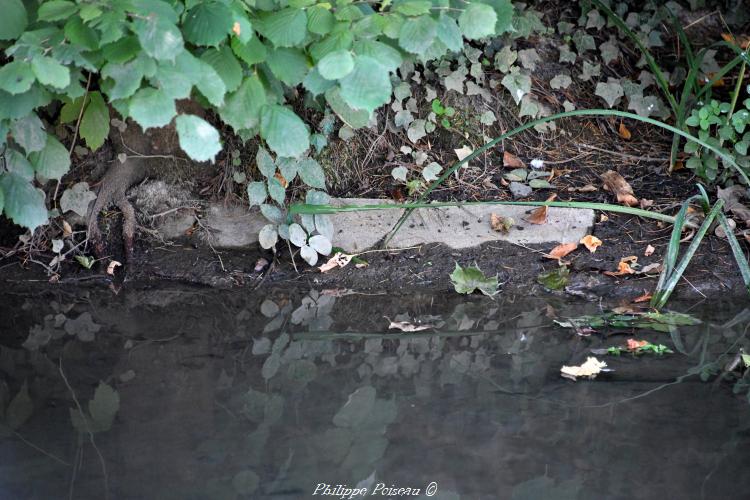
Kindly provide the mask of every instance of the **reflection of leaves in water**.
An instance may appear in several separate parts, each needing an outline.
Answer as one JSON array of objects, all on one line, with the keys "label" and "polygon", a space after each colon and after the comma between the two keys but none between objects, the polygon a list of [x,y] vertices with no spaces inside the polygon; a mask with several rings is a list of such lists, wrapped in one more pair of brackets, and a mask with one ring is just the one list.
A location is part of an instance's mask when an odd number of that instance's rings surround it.
[{"label": "reflection of leaves in water", "polygon": [[90,313],[88,312],[84,312],[75,319],[69,319],[66,321],[64,329],[70,335],[77,336],[80,341],[87,342],[93,341],[96,333],[100,330],[101,326],[95,323],[94,322]]},{"label": "reflection of leaves in water", "polygon": [[376,393],[374,387],[369,386],[360,387],[350,395],[347,401],[344,405],[333,418],[334,425],[341,427],[346,427],[350,428],[359,426],[365,420],[372,410],[375,401]]},{"label": "reflection of leaves in water", "polygon": [[277,373],[279,368],[281,364],[281,360],[279,354],[273,353],[266,359],[263,365],[261,372],[263,378],[267,380],[273,377]]},{"label": "reflection of leaves in water", "polygon": [[252,352],[253,355],[264,355],[269,353],[271,349],[271,342],[269,338],[265,337],[262,337],[258,339],[253,339],[253,343]]},{"label": "reflection of leaves in water", "polygon": [[15,430],[19,429],[31,416],[33,412],[33,404],[29,395],[27,382],[24,382],[21,388],[17,394],[9,404],[6,412],[5,419],[6,424],[10,429]]},{"label": "reflection of leaves in water", "polygon": [[95,391],[94,396],[88,403],[88,411],[89,415],[82,415],[78,408],[69,408],[72,424],[80,433],[93,432],[102,432],[110,429],[120,405],[120,398],[118,392],[104,382],[101,382]]},{"label": "reflection of leaves in water", "polygon": [[232,480],[232,484],[236,492],[241,495],[249,495],[255,492],[259,485],[260,479],[256,473],[251,470],[245,470],[237,473]]},{"label": "reflection of leaves in water", "polygon": [[306,325],[310,331],[323,331],[329,329],[334,322],[330,315],[335,303],[336,297],[329,295],[320,295],[316,290],[311,290],[302,300],[301,305],[292,313],[291,320],[292,324],[299,325]]},{"label": "reflection of leaves in water", "polygon": [[515,486],[511,498],[513,500],[533,500],[544,499],[567,500],[577,500],[581,486],[578,479],[573,479],[556,483],[553,479],[546,476],[540,476],[521,483]]}]

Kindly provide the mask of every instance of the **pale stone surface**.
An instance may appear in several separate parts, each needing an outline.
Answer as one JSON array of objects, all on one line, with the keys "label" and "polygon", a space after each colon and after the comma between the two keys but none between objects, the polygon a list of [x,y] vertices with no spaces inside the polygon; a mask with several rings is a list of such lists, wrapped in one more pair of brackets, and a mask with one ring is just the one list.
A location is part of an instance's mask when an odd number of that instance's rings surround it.
[{"label": "pale stone surface", "polygon": [[259,230],[269,222],[255,209],[250,210],[245,206],[226,206],[222,204],[216,203],[209,206],[204,212],[202,223],[208,231],[210,239],[212,245],[218,248],[241,248],[257,243]]}]

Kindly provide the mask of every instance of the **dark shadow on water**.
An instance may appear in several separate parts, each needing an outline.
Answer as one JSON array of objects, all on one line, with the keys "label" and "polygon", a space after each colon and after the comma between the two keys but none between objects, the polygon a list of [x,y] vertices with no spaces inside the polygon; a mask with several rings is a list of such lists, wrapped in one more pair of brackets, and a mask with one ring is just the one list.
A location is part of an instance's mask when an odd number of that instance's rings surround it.
[{"label": "dark shadow on water", "polygon": [[[750,320],[744,304],[672,305],[673,309],[698,316],[704,323],[664,333],[615,329],[585,337],[555,325],[551,319],[599,313],[599,304],[501,297],[496,300],[443,294],[369,295],[345,291],[276,290],[268,295],[169,287],[161,290],[127,290],[117,296],[102,292],[3,294],[0,307],[0,499],[298,499],[322,493],[327,483],[339,499],[345,488],[409,488],[413,491],[378,490],[378,498],[415,498],[434,482],[440,499],[734,499],[750,490],[750,412],[744,381],[702,382],[714,376],[741,346],[749,352],[745,329]],[[676,353],[664,356],[597,356],[615,370],[592,381],[571,382],[559,376],[560,366],[582,363],[594,348],[623,344],[630,337],[668,345]],[[389,321],[431,326],[427,330],[404,332],[388,329]]]}]

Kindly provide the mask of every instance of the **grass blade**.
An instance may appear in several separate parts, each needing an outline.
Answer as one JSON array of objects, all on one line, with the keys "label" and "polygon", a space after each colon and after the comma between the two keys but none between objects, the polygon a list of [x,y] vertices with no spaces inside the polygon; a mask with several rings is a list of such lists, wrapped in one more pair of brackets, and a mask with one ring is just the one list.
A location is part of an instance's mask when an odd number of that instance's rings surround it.
[{"label": "grass blade", "polygon": [[[668,278],[671,274],[678,257],[682,230],[685,224],[686,218],[690,203],[699,196],[695,195],[684,201],[681,208],[676,216],[669,242],[662,266],[662,271],[656,286],[654,297],[658,297],[659,291],[663,289]],[[652,306],[656,299],[652,298]]]},{"label": "grass blade", "polygon": [[750,265],[747,260],[737,239],[728,223],[726,215],[723,213],[719,213],[718,218],[719,222],[726,235],[727,239],[736,261],[748,293],[750,293]]}]

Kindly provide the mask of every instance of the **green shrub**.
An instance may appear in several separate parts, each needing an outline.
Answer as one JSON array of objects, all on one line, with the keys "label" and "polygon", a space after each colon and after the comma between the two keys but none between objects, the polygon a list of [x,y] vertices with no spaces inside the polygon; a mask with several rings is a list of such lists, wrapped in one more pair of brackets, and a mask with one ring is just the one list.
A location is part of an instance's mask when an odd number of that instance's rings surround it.
[{"label": "green shrub", "polygon": [[[199,116],[179,115],[174,101],[190,97],[216,112],[219,118],[245,140],[257,136],[277,155],[274,168],[293,170],[309,186],[307,175],[314,179],[312,187],[324,189],[326,184],[317,177],[318,169],[305,157],[311,146],[310,128],[286,103],[300,88],[319,104],[325,103],[352,129],[367,124],[374,110],[391,100],[391,77],[405,59],[425,62],[462,49],[464,42],[512,31],[515,11],[509,0],[461,3],[444,0],[386,0],[380,3],[339,0],[330,3],[313,0],[45,0],[39,1],[3,0],[0,43],[6,58],[0,70],[0,147],[5,162],[0,163],[0,211],[20,225],[33,229],[48,222],[44,193],[37,186],[66,175],[70,166],[68,150],[39,118],[53,119],[51,103],[61,103],[59,123],[80,123],[79,134],[90,149],[102,146],[109,132],[111,108],[122,118],[133,118],[145,131],[175,123],[181,148],[196,161],[213,161],[222,148],[219,131]],[[269,170],[260,183],[253,183],[251,197],[276,219],[285,198],[283,187]],[[268,229],[265,241],[276,240]],[[265,203],[268,192],[275,203]]]}]

